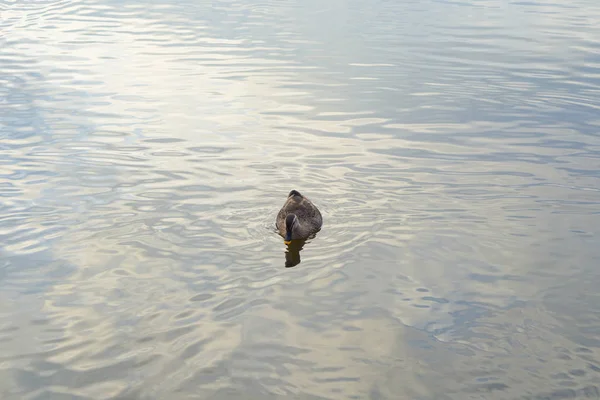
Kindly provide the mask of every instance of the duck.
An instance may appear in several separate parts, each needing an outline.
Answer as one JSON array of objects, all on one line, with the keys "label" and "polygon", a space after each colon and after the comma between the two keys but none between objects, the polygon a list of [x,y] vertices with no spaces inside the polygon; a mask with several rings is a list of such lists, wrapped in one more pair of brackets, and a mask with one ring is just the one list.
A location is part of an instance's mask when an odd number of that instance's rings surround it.
[{"label": "duck", "polygon": [[291,190],[288,195],[287,199],[277,216],[276,222],[276,226],[279,233],[284,239],[284,243],[288,245],[295,239],[306,239],[320,230],[322,223],[322,215],[316,206],[305,196],[296,190]]}]

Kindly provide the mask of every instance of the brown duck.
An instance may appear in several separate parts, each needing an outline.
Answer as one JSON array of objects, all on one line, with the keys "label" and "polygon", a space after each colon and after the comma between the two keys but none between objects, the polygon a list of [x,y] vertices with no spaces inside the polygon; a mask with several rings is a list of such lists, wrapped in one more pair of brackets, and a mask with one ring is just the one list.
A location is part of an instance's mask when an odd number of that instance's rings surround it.
[{"label": "brown duck", "polygon": [[288,195],[288,197],[282,208],[277,215],[276,224],[279,234],[285,239],[284,243],[288,244],[295,239],[305,239],[319,231],[322,225],[322,217],[320,212],[317,208],[311,201],[296,190],[292,190]]}]

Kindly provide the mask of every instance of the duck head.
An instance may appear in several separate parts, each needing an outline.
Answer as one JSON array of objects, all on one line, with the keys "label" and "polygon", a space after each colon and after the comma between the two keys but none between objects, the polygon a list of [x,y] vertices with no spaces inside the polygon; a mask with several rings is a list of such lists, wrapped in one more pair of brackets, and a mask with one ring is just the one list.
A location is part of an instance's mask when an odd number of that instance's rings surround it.
[{"label": "duck head", "polygon": [[299,222],[297,216],[294,214],[288,214],[286,217],[286,234],[285,238],[284,243],[288,245],[291,243],[292,238],[292,234],[295,228],[298,226]]}]

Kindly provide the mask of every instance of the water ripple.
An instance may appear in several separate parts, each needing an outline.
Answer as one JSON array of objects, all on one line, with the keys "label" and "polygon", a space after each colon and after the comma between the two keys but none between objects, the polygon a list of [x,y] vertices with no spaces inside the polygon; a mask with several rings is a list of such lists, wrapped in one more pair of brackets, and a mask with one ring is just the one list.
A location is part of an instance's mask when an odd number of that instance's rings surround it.
[{"label": "water ripple", "polygon": [[[553,1],[353,2],[323,5],[297,2],[131,2],[48,0],[0,3],[0,305],[0,391],[8,398],[332,398],[597,397],[600,360],[596,312],[598,207],[600,50],[599,10],[591,0]],[[278,210],[291,188],[307,194],[321,209],[326,223],[316,237],[287,250],[273,227]]]}]

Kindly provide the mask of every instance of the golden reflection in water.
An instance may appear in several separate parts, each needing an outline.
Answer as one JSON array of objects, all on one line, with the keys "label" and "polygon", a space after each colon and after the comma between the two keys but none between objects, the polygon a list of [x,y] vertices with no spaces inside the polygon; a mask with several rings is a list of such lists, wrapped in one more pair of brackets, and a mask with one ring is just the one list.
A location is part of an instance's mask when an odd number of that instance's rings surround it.
[{"label": "golden reflection in water", "polygon": [[301,262],[300,253],[306,241],[305,239],[299,239],[297,240],[292,240],[287,246],[285,253],[285,267],[288,268],[294,267]]},{"label": "golden reflection in water", "polygon": [[286,245],[285,258],[285,268],[291,268],[297,266],[301,261],[300,252],[303,248],[306,243],[310,243],[316,236],[318,232],[317,231],[306,239],[293,239],[290,243]]}]

